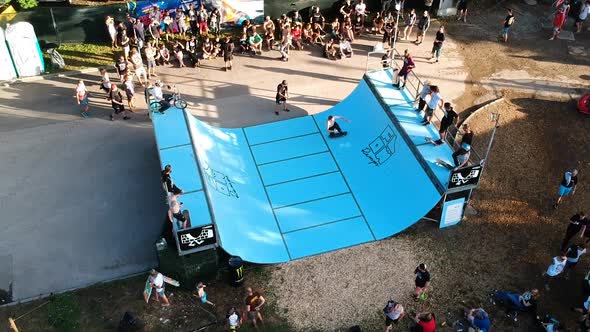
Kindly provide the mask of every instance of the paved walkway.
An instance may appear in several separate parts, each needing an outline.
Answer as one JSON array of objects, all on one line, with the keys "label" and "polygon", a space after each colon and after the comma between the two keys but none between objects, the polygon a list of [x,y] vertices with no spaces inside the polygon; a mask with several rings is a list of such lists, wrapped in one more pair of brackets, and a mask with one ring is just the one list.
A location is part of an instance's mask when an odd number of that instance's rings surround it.
[{"label": "paved walkway", "polygon": [[[159,185],[159,169],[151,124],[143,111],[129,121],[108,122],[109,105],[98,88],[98,74],[92,73],[12,85],[0,90],[0,166],[4,171],[1,176],[0,203],[6,225],[0,235],[0,265],[11,267],[0,274],[0,289],[6,289],[12,282],[15,299],[23,299],[51,292],[74,288],[146,270],[157,264],[154,246],[166,210]],[[366,53],[379,39],[368,35],[354,44],[356,54],[353,58],[334,62],[323,58],[319,47],[302,51],[292,51],[290,62],[279,61],[277,50],[253,58],[236,56],[234,70],[227,73],[221,70],[222,58],[206,62],[201,69],[158,68],[159,78],[178,86],[193,113],[211,124],[226,127],[239,127],[321,112],[344,99],[358,83],[365,70]],[[414,54],[417,64],[416,73],[438,83],[446,100],[453,100],[463,93],[466,74],[462,70],[461,60],[455,56],[453,40],[446,42],[442,61],[437,64],[426,63],[437,24],[433,23],[429,36],[420,47],[400,41],[400,50],[407,46]],[[73,95],[76,82],[80,78],[86,80],[91,93],[92,119],[80,119]],[[288,80],[292,99],[291,112],[274,116],[274,98],[276,85],[284,79]],[[145,111],[145,105],[141,99],[138,104]]]}]

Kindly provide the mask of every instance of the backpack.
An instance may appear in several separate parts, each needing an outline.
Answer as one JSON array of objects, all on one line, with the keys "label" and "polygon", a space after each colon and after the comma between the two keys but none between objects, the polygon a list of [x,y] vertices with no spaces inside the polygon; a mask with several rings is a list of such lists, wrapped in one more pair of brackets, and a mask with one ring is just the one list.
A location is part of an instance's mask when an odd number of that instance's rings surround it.
[{"label": "backpack", "polygon": [[383,308],[383,312],[386,314],[390,312],[391,310],[391,308],[395,307],[397,304],[397,302],[393,300],[389,299],[385,307]]}]

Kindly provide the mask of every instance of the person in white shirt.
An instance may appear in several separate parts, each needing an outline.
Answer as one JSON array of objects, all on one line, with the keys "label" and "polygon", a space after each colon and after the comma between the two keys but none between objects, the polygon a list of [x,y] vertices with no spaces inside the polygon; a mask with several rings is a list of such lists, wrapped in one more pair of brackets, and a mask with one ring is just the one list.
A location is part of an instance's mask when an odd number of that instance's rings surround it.
[{"label": "person in white shirt", "polygon": [[235,307],[231,307],[229,311],[226,317],[227,317],[229,328],[232,331],[238,330],[242,322],[242,318],[239,313]]},{"label": "person in white shirt", "polygon": [[351,45],[350,40],[345,38],[340,38],[339,47],[340,54],[342,58],[346,57],[350,57],[349,58],[353,56],[353,51]]},{"label": "person in white shirt", "polygon": [[543,274],[543,276],[547,276],[546,282],[545,286],[546,290],[550,290],[550,287],[549,282],[562,273],[564,269],[566,264],[567,258],[566,256],[562,254],[563,255],[554,257],[552,263],[548,268]]},{"label": "person in white shirt", "polygon": [[170,306],[170,303],[165,293],[164,280],[164,276],[156,270],[152,269],[150,273],[149,281],[151,286],[156,290],[156,301],[159,301],[159,298],[162,298],[163,304],[161,305],[166,306]]},{"label": "person in white shirt", "polygon": [[406,314],[403,306],[399,303],[393,301],[389,301],[387,307],[385,314],[386,316],[385,326],[386,324],[385,332],[391,331],[393,327],[393,324],[397,324]]},{"label": "person in white shirt", "polygon": [[101,68],[100,70],[101,78],[101,84],[100,89],[108,93],[109,91],[110,93],[111,85],[110,79],[108,73],[105,68]]},{"label": "person in white shirt", "polygon": [[418,112],[419,112],[423,111],[425,106],[426,106],[426,98],[430,93],[430,81],[425,79],[423,87],[420,93],[414,102],[418,101],[418,106],[416,110]]},{"label": "person in white shirt", "polygon": [[88,95],[89,97],[88,91],[83,80],[79,80],[78,84],[76,88],[76,97],[78,105],[81,105],[82,109],[81,113],[83,117],[87,117],[90,115],[88,111],[89,109],[89,100]]},{"label": "person in white shirt", "polygon": [[438,86],[432,85],[430,88],[430,99],[428,102],[424,117],[422,123],[424,126],[429,125],[432,117],[437,108],[444,105],[444,101],[440,93]]},{"label": "person in white shirt", "polygon": [[576,33],[580,33],[582,29],[583,23],[587,18],[589,13],[590,13],[590,0],[587,0],[582,6],[579,14],[575,21],[577,29]]},{"label": "person in white shirt", "polygon": [[366,17],[369,12],[366,11],[366,5],[364,2],[364,0],[360,0],[359,3],[356,4],[355,9],[355,14],[358,18],[359,15],[361,17],[361,21],[364,27],[365,19]]}]

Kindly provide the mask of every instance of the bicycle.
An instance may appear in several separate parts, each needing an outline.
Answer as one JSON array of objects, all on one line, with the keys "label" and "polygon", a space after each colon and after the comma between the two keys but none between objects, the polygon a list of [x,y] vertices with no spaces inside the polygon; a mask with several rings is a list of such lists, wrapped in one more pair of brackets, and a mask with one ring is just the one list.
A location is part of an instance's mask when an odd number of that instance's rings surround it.
[{"label": "bicycle", "polygon": [[153,111],[157,111],[161,113],[170,106],[174,106],[183,110],[188,106],[187,102],[182,98],[180,93],[176,86],[172,84],[172,86],[168,85],[167,88],[173,92],[172,95],[164,95],[164,101],[152,101],[150,104],[150,109]]}]

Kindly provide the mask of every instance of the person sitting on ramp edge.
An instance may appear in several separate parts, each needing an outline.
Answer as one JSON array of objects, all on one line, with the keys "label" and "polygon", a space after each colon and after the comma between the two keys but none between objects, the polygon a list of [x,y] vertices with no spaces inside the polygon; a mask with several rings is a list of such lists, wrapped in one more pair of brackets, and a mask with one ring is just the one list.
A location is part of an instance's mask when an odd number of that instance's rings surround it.
[{"label": "person sitting on ramp edge", "polygon": [[338,123],[336,121],[337,119],[341,119],[347,122],[348,123],[350,123],[350,121],[342,116],[334,116],[330,115],[327,119],[327,131],[329,132],[329,136],[332,137],[338,137],[347,135],[347,132],[342,130]]}]

